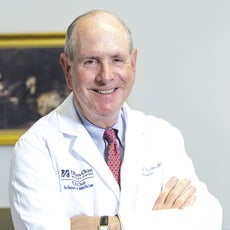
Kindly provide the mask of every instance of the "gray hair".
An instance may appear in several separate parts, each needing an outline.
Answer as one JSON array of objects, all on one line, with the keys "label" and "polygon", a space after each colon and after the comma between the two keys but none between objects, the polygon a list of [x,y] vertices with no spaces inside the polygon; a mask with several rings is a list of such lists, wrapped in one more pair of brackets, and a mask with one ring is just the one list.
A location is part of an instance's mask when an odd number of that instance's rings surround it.
[{"label": "gray hair", "polygon": [[127,34],[128,39],[129,43],[129,50],[130,54],[132,53],[133,49],[133,41],[130,29],[128,27],[124,22],[123,20],[122,20],[117,16],[111,13],[111,12],[99,10],[93,10],[81,15],[74,20],[69,26],[66,33],[66,36],[64,50],[65,54],[67,54],[71,60],[74,58],[74,48],[76,44],[75,44],[76,42],[74,38],[75,37],[74,34],[76,33],[76,29],[77,25],[84,16],[102,13],[106,13],[111,15],[113,16],[120,22],[124,29]]}]

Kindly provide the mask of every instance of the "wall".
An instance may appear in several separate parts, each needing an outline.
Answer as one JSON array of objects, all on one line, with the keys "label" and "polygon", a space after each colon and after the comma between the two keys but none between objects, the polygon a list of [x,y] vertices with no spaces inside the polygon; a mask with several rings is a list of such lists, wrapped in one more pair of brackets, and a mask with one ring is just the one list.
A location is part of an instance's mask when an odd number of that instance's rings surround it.
[{"label": "wall", "polygon": [[[129,99],[129,103],[135,108],[165,118],[180,129],[184,135],[187,151],[193,160],[199,177],[206,182],[210,190],[220,201],[224,210],[224,218],[223,229],[230,229],[230,201],[229,197],[230,191],[230,180],[224,177],[230,174],[228,165],[230,144],[229,137],[230,124],[229,120],[230,114],[230,108],[229,104],[230,92],[229,88],[230,82],[230,13],[230,2],[222,0],[195,0],[191,1],[175,0],[134,1],[128,0],[117,0],[116,2],[104,0],[93,1],[89,0],[80,1],[72,0],[63,1],[45,0],[34,1],[24,0],[17,1],[11,0],[6,1],[0,0],[0,33],[9,32],[31,32],[64,31],[68,24],[78,15],[87,10],[96,8],[112,10],[122,17],[130,27],[134,35],[135,45],[139,50],[138,57],[137,81],[134,90]],[[8,206],[7,190],[9,162],[11,147],[0,147],[0,165],[1,175],[0,206]]]}]

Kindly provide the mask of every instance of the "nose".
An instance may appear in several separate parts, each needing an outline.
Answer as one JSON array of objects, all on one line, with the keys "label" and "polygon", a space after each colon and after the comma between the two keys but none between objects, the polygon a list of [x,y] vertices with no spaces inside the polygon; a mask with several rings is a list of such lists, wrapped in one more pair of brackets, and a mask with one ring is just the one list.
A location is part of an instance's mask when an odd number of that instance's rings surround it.
[{"label": "nose", "polygon": [[96,80],[99,82],[101,82],[105,83],[110,81],[113,80],[114,76],[112,67],[110,63],[108,62],[102,62],[104,63],[100,63],[99,70],[97,74]]}]

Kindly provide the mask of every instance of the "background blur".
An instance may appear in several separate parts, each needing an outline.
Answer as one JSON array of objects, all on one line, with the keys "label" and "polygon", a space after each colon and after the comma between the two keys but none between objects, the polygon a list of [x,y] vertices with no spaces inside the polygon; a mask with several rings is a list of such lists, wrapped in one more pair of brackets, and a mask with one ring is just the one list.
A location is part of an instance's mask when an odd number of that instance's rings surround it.
[{"label": "background blur", "polygon": [[[147,1],[119,0],[115,1],[101,0],[86,0],[82,1],[70,0],[63,1],[57,0],[19,0],[0,0],[0,33],[47,32],[65,31],[67,27],[75,17],[84,12],[93,9],[106,9],[119,15],[129,26],[133,34],[134,44],[138,49],[138,60],[136,84],[128,102],[133,108],[164,118],[181,130],[184,137],[188,154],[193,160],[198,175],[207,185],[209,189],[221,202],[224,212],[223,230],[230,230],[230,181],[227,175],[230,175],[229,163],[230,143],[229,133],[230,127],[230,107],[229,103],[230,93],[230,0],[195,0],[191,1],[177,0],[157,0]],[[0,207],[9,207],[8,196],[8,175],[12,146],[0,146]]]}]

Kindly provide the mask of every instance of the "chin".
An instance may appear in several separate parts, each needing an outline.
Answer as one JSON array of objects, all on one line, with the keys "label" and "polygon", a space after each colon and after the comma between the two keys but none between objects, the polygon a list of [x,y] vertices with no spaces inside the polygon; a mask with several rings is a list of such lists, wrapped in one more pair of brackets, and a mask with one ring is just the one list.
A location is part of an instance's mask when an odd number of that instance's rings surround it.
[{"label": "chin", "polygon": [[99,107],[97,110],[99,115],[100,114],[103,116],[109,116],[119,113],[120,109],[120,105],[119,107],[117,106],[118,107],[110,106],[102,106],[104,107]]}]

